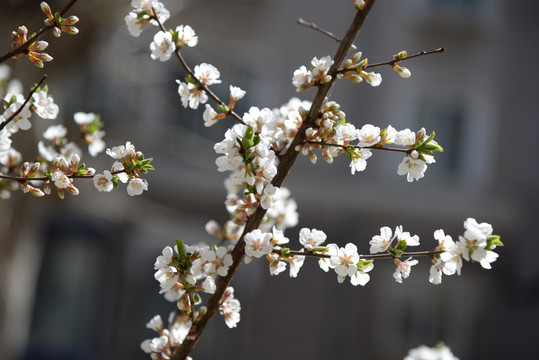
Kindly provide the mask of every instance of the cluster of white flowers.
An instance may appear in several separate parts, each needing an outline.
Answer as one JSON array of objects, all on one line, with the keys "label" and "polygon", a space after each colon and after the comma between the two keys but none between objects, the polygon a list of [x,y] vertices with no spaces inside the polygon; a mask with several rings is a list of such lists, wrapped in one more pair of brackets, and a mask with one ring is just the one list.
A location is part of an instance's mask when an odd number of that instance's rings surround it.
[{"label": "cluster of white flowers", "polygon": [[403,360],[459,360],[451,351],[445,344],[440,344],[433,348],[430,348],[424,345],[418,347],[410,350],[407,355]]},{"label": "cluster of white flowers", "polygon": [[174,30],[166,32],[160,31],[155,34],[153,40],[150,45],[151,54],[151,58],[155,60],[165,61],[169,60],[174,51],[185,45],[193,48],[198,42],[198,38],[192,28],[187,25],[180,25]]},{"label": "cluster of white flowers", "polygon": [[132,0],[130,5],[134,8],[124,19],[129,31],[132,36],[137,37],[140,35],[145,25],[149,23],[157,27],[158,23],[154,18],[156,15],[160,22],[163,23],[170,17],[170,13],[159,0]]},{"label": "cluster of white flowers", "polygon": [[100,153],[105,150],[106,145],[103,139],[106,133],[102,130],[103,124],[100,120],[100,116],[94,113],[78,112],[74,114],[74,119],[76,123],[80,126],[80,130],[83,137],[85,141],[88,145],[88,152],[91,156],[95,157]]},{"label": "cluster of white flowers", "polygon": [[128,140],[125,145],[120,145],[106,150],[106,154],[116,160],[113,164],[110,171],[105,170],[103,174],[96,174],[93,178],[93,182],[96,189],[102,192],[110,192],[116,186],[118,186],[118,181],[125,183],[129,182],[127,188],[127,193],[131,196],[141,195],[143,192],[148,190],[148,181],[142,177],[150,170],[154,170],[151,164],[152,158],[145,159],[141,151],[136,151],[134,145]]},{"label": "cluster of white flowers", "polygon": [[[456,273],[460,276],[463,260],[480,262],[483,268],[490,269],[491,265],[499,255],[491,250],[503,245],[499,236],[493,234],[493,227],[487,223],[478,223],[474,218],[468,218],[464,223],[465,231],[464,236],[459,236],[459,240],[456,244],[449,235],[445,234],[444,230],[440,229],[434,232],[434,238],[438,241],[438,245],[434,250],[435,254],[431,257],[433,264],[430,269],[429,281],[434,284],[440,284],[442,280],[442,274],[451,275]],[[385,226],[380,229],[380,235],[373,236],[370,242],[370,250],[371,254],[386,252],[392,255],[397,266],[393,275],[396,281],[400,283],[410,275],[411,267],[419,262],[410,258],[402,262],[400,258],[405,252],[407,246],[419,246],[419,237],[403,231],[402,226],[397,226],[394,235],[389,227]],[[396,244],[391,246],[395,240]]]},{"label": "cluster of white flowers", "polygon": [[[154,277],[160,283],[161,291],[167,300],[177,302],[180,310],[192,311],[190,307],[199,303],[191,304],[189,298],[192,292],[197,291],[201,291],[207,293],[213,293],[215,290],[215,282],[213,277],[218,275],[223,276],[227,274],[229,268],[232,263],[231,251],[231,247],[185,246],[182,242],[178,242],[175,248],[176,255],[171,247],[167,246],[156,260],[154,265],[155,273]],[[204,279],[201,285],[197,285],[197,281]]]},{"label": "cluster of white flowers", "polygon": [[[251,108],[250,113],[244,114],[244,120],[247,125],[237,124],[225,133],[225,139],[214,146],[215,152],[222,155],[215,160],[219,171],[233,171],[226,183],[229,194],[229,200],[236,195],[237,191],[243,188],[248,190],[245,196],[253,196],[264,209],[268,209],[279,199],[279,188],[272,186],[271,181],[277,172],[278,160],[271,146],[271,139],[264,135],[262,123],[266,122],[268,117],[273,117],[273,113],[269,110],[260,112],[255,108]],[[259,116],[255,118],[251,115],[255,109]]]},{"label": "cluster of white flowers", "polygon": [[463,264],[462,260],[479,262],[484,269],[491,269],[491,263],[498,259],[498,254],[493,251],[497,246],[503,246],[499,236],[493,234],[493,229],[491,224],[485,223],[478,223],[474,218],[468,218],[464,223],[465,233],[460,236],[458,241],[454,242],[450,236],[445,234],[443,230],[438,230],[434,233],[434,237],[438,240],[439,246],[435,249],[445,251],[433,259],[433,264],[431,267],[429,280],[431,283],[438,284],[442,282],[442,273],[446,275],[461,274],[461,269]]},{"label": "cluster of white flowers", "polygon": [[[204,306],[196,312],[195,305],[200,305],[201,299],[197,292],[213,294],[216,289],[215,276],[226,276],[232,263],[232,257],[231,253],[233,246],[215,246],[210,247],[205,245],[187,246],[178,241],[174,251],[170,246],[164,248],[161,255],[157,257],[154,266],[155,272],[154,277],[160,284],[161,292],[168,301],[176,302],[178,309],[187,315],[193,317],[193,314],[201,316],[205,311]],[[239,301],[233,297],[233,288],[229,287],[220,301],[220,311],[223,315],[228,326],[234,328],[239,321],[241,307]],[[214,225],[210,224],[206,228],[210,228]],[[202,283],[196,284],[203,279]]]},{"label": "cluster of white flowers", "polygon": [[[144,352],[150,354],[153,360],[161,360],[170,359],[174,353],[183,342],[188,335],[192,322],[190,319],[185,316],[176,316],[175,312],[172,312],[169,316],[169,327],[165,329],[161,316],[159,315],[154,316],[146,325],[146,327],[157,332],[158,336],[151,339],[147,339],[142,342],[140,346]],[[187,359],[192,359],[191,357],[187,357]]]},{"label": "cluster of white flowers", "polygon": [[[435,163],[434,151],[443,151],[442,147],[434,140],[434,132],[428,137],[424,128],[415,133],[408,129],[398,131],[390,125],[385,129],[369,124],[363,125],[361,129],[357,129],[354,125],[343,120],[335,121],[329,117],[317,124],[317,128],[309,128],[306,132],[306,143],[298,149],[304,154],[309,156],[310,160],[315,163],[317,158],[312,149],[321,148],[326,161],[331,163],[333,158],[345,153],[350,160],[351,173],[365,170],[367,165],[367,159],[371,157],[373,149],[382,148],[386,145],[394,144],[403,147],[406,154],[396,170],[399,175],[406,175],[408,183],[422,178],[427,168],[427,164]],[[356,144],[350,143],[357,140]]]},{"label": "cluster of white flowers", "polygon": [[[200,104],[205,104],[208,100],[208,95],[204,89],[208,86],[221,83],[220,77],[220,73],[217,68],[210,64],[202,63],[194,67],[194,76],[198,81],[189,76],[186,78],[187,82],[183,82],[180,80],[175,80],[179,84],[178,93],[180,95],[182,106],[191,108],[192,109],[197,109]],[[209,115],[206,113],[205,118]],[[210,123],[207,119],[206,123]]]},{"label": "cluster of white flowers", "polygon": [[[230,85],[230,101],[226,105],[208,89],[212,85],[221,83],[219,70],[209,63],[197,64],[192,72],[185,63],[179,50],[183,45],[196,46],[199,40],[191,26],[182,25],[173,30],[157,31],[150,46],[152,60],[168,61],[174,54],[189,73],[184,80],[176,80],[182,107],[196,109],[204,103],[203,124],[208,127],[229,116],[238,121],[213,148],[219,154],[215,162],[220,172],[231,172],[225,183],[227,194],[225,204],[231,218],[222,227],[212,219],[206,225],[207,232],[233,244],[243,238],[245,246],[245,263],[264,257],[268,260],[270,275],[277,275],[285,271],[288,263],[290,277],[296,277],[306,257],[317,257],[322,271],[334,270],[340,284],[348,277],[353,286],[368,284],[376,256],[392,258],[396,266],[393,276],[399,284],[410,275],[411,268],[419,262],[411,258],[401,260],[406,254],[406,247],[419,245],[419,238],[397,226],[394,232],[386,226],[370,242],[370,254],[387,252],[388,254],[361,256],[355,244],[349,243],[342,247],[334,243],[324,244],[328,236],[321,230],[304,228],[299,231],[299,241],[303,248],[296,252],[282,246],[290,241],[284,234],[284,229],[298,224],[297,206],[287,189],[275,187],[273,183],[278,172],[280,156],[285,153],[309,114],[311,103],[294,98],[278,109],[252,107],[241,117],[233,111],[236,102],[245,97],[245,90]],[[326,100],[321,109],[321,115],[305,132],[305,139],[294,150],[308,156],[312,163],[318,161],[313,149],[320,149],[326,162],[331,163],[335,157],[345,153],[350,160],[351,174],[365,170],[374,149],[387,149],[386,145],[394,144],[402,149],[389,148],[406,154],[396,170],[399,175],[406,175],[409,182],[422,178],[429,164],[434,163],[434,151],[444,151],[434,140],[434,132],[428,137],[424,128],[416,132],[407,129],[398,131],[391,126],[382,129],[369,123],[358,128],[345,120],[345,115],[336,102]],[[201,300],[198,292],[213,294],[216,290],[215,276],[227,276],[232,262],[232,246],[186,246],[177,241],[176,252],[167,246],[155,262],[155,276],[166,299],[176,302],[183,314],[196,320],[204,310],[194,310]],[[465,222],[466,231],[456,244],[441,230],[436,231],[434,237],[439,243],[436,249],[421,255],[429,255],[433,261],[429,281],[440,284],[442,272],[448,275],[461,272],[462,259],[478,261],[487,269],[497,256],[492,249],[501,243],[488,224],[478,224],[471,218]],[[331,69],[335,61],[329,56],[312,59],[310,69],[302,66],[294,72],[292,81],[297,91],[329,83],[335,79],[347,78],[356,83],[364,81],[375,87],[382,83],[381,74],[367,71],[369,67],[361,52],[357,52],[339,69]],[[153,0],[133,0],[134,11],[125,18],[131,35],[138,36],[144,25],[159,18],[161,24],[170,15],[160,2]],[[241,304],[234,297],[234,288],[228,287],[220,299],[219,309],[229,327],[236,327],[240,319]],[[170,335],[163,336],[144,342],[143,349],[156,358],[167,358],[170,347]],[[129,173],[134,168],[127,163],[95,178],[95,183],[108,192],[119,170]],[[258,228],[244,233],[246,223],[260,206],[266,212]],[[389,65],[403,78],[411,77],[410,70],[397,64],[406,58],[406,52],[400,52]],[[107,154],[124,153],[129,151],[127,146],[121,149],[107,150]],[[366,6],[365,1],[353,1],[359,11]],[[154,329],[164,331],[160,317]],[[211,97],[217,104],[217,110],[207,103]]]},{"label": "cluster of white flowers", "polygon": [[[303,65],[293,72],[292,82],[298,92],[302,91],[311,87],[322,85],[331,81],[332,77],[328,72],[334,62],[329,55],[319,59],[315,57],[311,60],[311,70],[309,70]],[[360,62],[362,52],[357,52],[351,58],[345,61],[343,70],[337,73],[337,78],[345,77],[357,83],[361,82],[364,80],[372,86],[375,87],[380,85],[382,81],[382,77],[379,73],[369,72],[366,71],[367,63],[367,58]]]},{"label": "cluster of white flowers", "polygon": [[229,286],[226,289],[219,303],[219,311],[224,317],[226,325],[230,328],[236,327],[240,320],[240,316],[241,306],[239,300],[234,297],[234,288]]}]

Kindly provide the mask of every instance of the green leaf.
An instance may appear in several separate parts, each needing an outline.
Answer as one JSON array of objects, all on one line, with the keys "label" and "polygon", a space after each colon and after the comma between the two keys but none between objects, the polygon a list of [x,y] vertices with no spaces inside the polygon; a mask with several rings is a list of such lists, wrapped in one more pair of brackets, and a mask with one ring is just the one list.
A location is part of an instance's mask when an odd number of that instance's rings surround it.
[{"label": "green leaf", "polygon": [[312,251],[318,253],[324,253],[329,251],[329,247],[317,247],[312,250]]},{"label": "green leaf", "polygon": [[357,264],[357,266],[361,268],[365,268],[371,265],[374,261],[375,260],[362,260],[360,259]]},{"label": "green leaf", "polygon": [[187,256],[187,254],[183,241],[179,240],[176,240],[177,249],[178,253],[180,259],[182,259]]},{"label": "green leaf", "polygon": [[405,240],[400,240],[397,245],[396,250],[405,250],[407,246],[407,244]]},{"label": "green leaf", "polygon": [[179,37],[179,33],[171,29],[168,31],[171,33],[172,37],[172,42],[175,44],[179,43],[178,42]]},{"label": "green leaf", "polygon": [[282,248],[281,251],[281,256],[285,258],[289,258],[290,256],[290,249],[288,248]]},{"label": "green leaf", "polygon": [[500,239],[500,236],[495,235],[491,235],[487,237],[487,248],[489,248],[492,246],[504,246]]},{"label": "green leaf", "polygon": [[64,20],[58,11],[54,15],[55,20],[56,24],[60,24],[59,25],[63,24]]}]

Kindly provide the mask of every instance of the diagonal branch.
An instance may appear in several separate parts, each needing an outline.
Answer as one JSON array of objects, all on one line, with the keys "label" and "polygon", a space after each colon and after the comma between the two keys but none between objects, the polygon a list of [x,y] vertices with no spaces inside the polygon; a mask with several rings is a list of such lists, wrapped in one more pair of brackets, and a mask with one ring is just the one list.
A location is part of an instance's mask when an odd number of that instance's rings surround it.
[{"label": "diagonal branch", "polygon": [[[300,127],[295,137],[279,163],[277,175],[273,179],[272,184],[277,187],[280,187],[286,178],[299,153],[294,149],[299,145],[305,141],[305,131],[314,124],[316,120],[320,115],[321,109],[332,89],[336,76],[337,69],[341,66],[350,47],[365,20],[367,15],[375,2],[375,0],[370,0],[363,10],[358,11],[352,23],[342,41],[338,49],[334,58],[334,63],[328,73],[332,76],[332,80],[319,88],[307,117]],[[262,207],[258,207],[254,214],[249,218],[245,226],[243,233],[232,252],[233,263],[230,267],[227,275],[218,279],[216,283],[216,291],[208,300],[206,304],[207,312],[197,323],[192,325],[196,328],[192,339],[186,339],[172,358],[174,360],[185,360],[197,345],[198,341],[208,322],[218,310],[220,301],[226,289],[229,285],[241,262],[245,255],[245,246],[244,235],[259,227],[266,212]]]},{"label": "diagonal branch", "polygon": [[[30,37],[25,43],[4,55],[0,57],[0,63],[1,63],[11,58],[20,54],[24,53],[30,45],[36,41],[46,33],[51,30],[55,26],[51,25],[47,25],[39,30],[36,34]],[[71,7],[75,4],[77,0],[70,0],[70,2],[60,11],[60,15],[63,17]]]},{"label": "diagonal branch", "polygon": [[[203,83],[197,78],[192,70],[182,56],[178,47],[174,52],[177,59],[186,72],[197,82],[198,87],[204,91],[207,95],[219,105],[223,106],[227,108],[229,107],[214,93]],[[166,33],[167,31],[162,24],[159,19],[154,9],[152,7],[152,11],[153,15],[152,18],[157,22],[159,27],[162,31]],[[245,124],[241,117],[236,113],[232,110],[228,110],[227,114],[234,118],[238,122],[245,125]]]},{"label": "diagonal branch", "polygon": [[12,121],[22,110],[27,104],[32,96],[45,80],[47,78],[46,74],[42,76],[42,77],[38,83],[38,84],[34,86],[29,93],[24,102],[10,117],[6,119],[1,123],[0,124],[0,131],[2,131],[8,123]]}]

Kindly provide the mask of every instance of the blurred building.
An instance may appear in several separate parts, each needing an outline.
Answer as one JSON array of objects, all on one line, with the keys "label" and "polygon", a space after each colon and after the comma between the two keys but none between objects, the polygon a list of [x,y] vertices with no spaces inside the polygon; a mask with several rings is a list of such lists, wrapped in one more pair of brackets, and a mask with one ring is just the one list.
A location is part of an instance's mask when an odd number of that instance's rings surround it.
[{"label": "blurred building", "polygon": [[[351,176],[346,159],[337,159],[331,168],[320,160],[316,167],[300,156],[285,184],[299,205],[300,224],[286,233],[293,243],[301,227],[323,229],[335,243],[355,242],[362,253],[368,253],[368,241],[383,226],[402,226],[422,239],[422,250],[433,248],[433,231],[442,228],[456,239],[467,216],[491,223],[506,245],[491,270],[483,270],[479,264],[465,264],[462,277],[446,277],[438,287],[428,283],[428,260],[424,258],[403,285],[392,279],[393,263],[378,261],[366,287],[338,284],[335,275],[321,272],[316,263],[307,261],[298,278],[271,277],[263,260],[241,268],[232,283],[242,304],[242,319],[236,329],[227,329],[219,314],[212,320],[194,354],[194,359],[326,359],[402,359],[410,348],[445,341],[461,360],[482,359],[531,358],[535,354],[533,322],[539,314],[539,271],[533,249],[538,193],[536,119],[539,73],[534,64],[539,26],[535,18],[539,5],[532,1],[484,0],[378,0],[355,43],[370,62],[386,61],[402,49],[411,53],[445,47],[447,52],[405,62],[412,73],[411,79],[401,79],[391,68],[380,68],[384,81],[378,88],[339,81],[332,96],[352,123],[436,131],[436,140],[446,149],[428,169],[425,178],[411,184],[395,173],[401,156],[389,153],[374,153],[365,172]],[[100,113],[105,123],[109,148],[129,140],[148,157],[154,157],[155,171],[148,176],[150,191],[140,197],[130,198],[122,187],[109,194],[98,193],[90,183],[80,185],[81,195],[61,201],[53,197],[37,199],[19,192],[0,204],[0,359],[147,359],[138,344],[155,334],[143,326],[156,313],[165,318],[174,307],[158,294],[158,284],[153,278],[153,262],[163,247],[179,239],[192,243],[216,241],[204,232],[204,224],[211,219],[226,222],[224,175],[216,171],[213,143],[220,141],[231,119],[208,129],[203,126],[202,111],[182,110],[175,81],[185,75],[178,63],[151,61],[148,48],[156,28],[146,28],[139,38],[130,37],[122,18],[130,11],[129,2],[97,1],[78,1],[70,12],[80,17],[79,36],[47,37],[54,62],[45,65],[50,92],[61,107],[60,120],[73,130],[72,113],[79,111]],[[291,83],[292,71],[316,57],[335,54],[337,42],[295,23],[299,16],[341,36],[354,15],[351,1],[188,0],[163,2],[173,15],[165,25],[191,24],[199,37],[199,46],[183,51],[190,64],[211,63],[220,70],[223,83],[214,90],[226,99],[229,83],[248,91],[236,109],[241,115],[251,106],[276,108],[294,96],[311,101],[315,90],[296,93]],[[9,51],[9,32],[23,23],[36,32],[42,17],[36,2],[27,0],[6,0],[1,6],[2,53]],[[16,136],[14,146],[30,158],[37,152],[34,144],[48,124],[40,120],[26,136]],[[44,73],[22,59],[8,62],[27,90]],[[84,160],[99,171],[112,165],[106,155]],[[66,1],[49,2],[54,9],[61,9]]]}]

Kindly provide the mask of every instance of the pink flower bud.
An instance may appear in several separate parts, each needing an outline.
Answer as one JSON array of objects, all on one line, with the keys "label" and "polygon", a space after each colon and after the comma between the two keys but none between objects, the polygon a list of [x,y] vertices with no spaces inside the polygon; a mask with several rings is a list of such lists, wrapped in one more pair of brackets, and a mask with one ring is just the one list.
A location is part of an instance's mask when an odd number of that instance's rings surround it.
[{"label": "pink flower bud", "polygon": [[34,186],[30,186],[28,187],[31,194],[38,197],[41,197],[45,195],[43,191],[41,189],[33,187]]},{"label": "pink flower bud", "polygon": [[80,19],[76,16],[69,16],[68,18],[64,19],[63,25],[72,25],[76,24],[79,20]]},{"label": "pink flower bud", "polygon": [[74,26],[67,26],[61,25],[60,28],[60,30],[65,32],[71,35],[75,35],[79,33],[79,29]]},{"label": "pink flower bud", "polygon": [[45,15],[46,15],[48,19],[54,19],[54,17],[51,10],[50,6],[45,2],[43,2],[39,5],[41,5],[41,9]]}]

